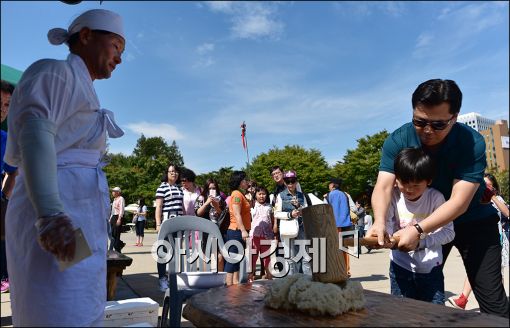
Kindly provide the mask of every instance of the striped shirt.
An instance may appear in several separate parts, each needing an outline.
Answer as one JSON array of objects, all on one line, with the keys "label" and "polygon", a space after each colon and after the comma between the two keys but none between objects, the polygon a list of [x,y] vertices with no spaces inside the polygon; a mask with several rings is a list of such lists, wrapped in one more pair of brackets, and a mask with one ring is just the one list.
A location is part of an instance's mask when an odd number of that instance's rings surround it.
[{"label": "striped shirt", "polygon": [[166,182],[162,182],[156,191],[156,199],[163,199],[163,206],[162,211],[167,212],[171,215],[179,216],[183,215],[183,197],[184,195],[182,190],[179,186],[175,185],[170,185]]}]

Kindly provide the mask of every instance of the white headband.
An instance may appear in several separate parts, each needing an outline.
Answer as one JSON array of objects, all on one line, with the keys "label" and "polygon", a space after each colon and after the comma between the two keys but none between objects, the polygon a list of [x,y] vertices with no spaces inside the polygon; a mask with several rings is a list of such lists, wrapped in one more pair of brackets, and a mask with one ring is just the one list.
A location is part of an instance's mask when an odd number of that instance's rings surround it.
[{"label": "white headband", "polygon": [[49,31],[47,36],[50,43],[54,45],[59,45],[67,42],[70,36],[80,31],[82,28],[87,27],[92,30],[102,30],[114,33],[125,39],[123,27],[122,18],[117,14],[111,11],[102,9],[94,9],[85,12],[79,16],[72,22],[67,30],[60,28],[54,28]]}]

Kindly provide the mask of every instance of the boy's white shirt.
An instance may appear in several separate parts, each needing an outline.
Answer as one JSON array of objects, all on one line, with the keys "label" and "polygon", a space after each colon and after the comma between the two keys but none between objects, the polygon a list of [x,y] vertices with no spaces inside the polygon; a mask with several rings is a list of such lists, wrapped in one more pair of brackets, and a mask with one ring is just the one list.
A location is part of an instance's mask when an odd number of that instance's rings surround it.
[{"label": "boy's white shirt", "polygon": [[[408,252],[404,252],[397,250],[392,250],[390,254],[390,259],[401,267],[409,271],[419,273],[429,273],[433,268],[442,264],[443,260],[442,249],[442,245],[446,244],[453,240],[455,235],[453,221],[430,233],[425,239],[421,240],[417,250]],[[387,231],[389,235],[409,225],[413,225],[428,217],[431,213],[445,202],[444,196],[438,191],[432,188],[427,188],[420,198],[415,201],[410,201],[406,199],[399,189],[395,187],[392,197],[387,219]]]}]

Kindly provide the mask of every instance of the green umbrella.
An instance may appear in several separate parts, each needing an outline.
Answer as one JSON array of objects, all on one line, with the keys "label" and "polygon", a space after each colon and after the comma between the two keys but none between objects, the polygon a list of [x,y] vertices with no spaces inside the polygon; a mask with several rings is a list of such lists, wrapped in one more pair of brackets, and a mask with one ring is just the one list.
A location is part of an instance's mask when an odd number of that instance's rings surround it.
[{"label": "green umbrella", "polygon": [[[10,83],[14,85],[17,85],[21,77],[23,72],[6,65],[1,64],[1,79]],[[7,120],[4,120],[5,121],[1,123],[0,129],[7,131]]]},{"label": "green umbrella", "polygon": [[14,85],[17,85],[21,77],[23,72],[9,66],[1,64],[1,79],[10,83]]}]

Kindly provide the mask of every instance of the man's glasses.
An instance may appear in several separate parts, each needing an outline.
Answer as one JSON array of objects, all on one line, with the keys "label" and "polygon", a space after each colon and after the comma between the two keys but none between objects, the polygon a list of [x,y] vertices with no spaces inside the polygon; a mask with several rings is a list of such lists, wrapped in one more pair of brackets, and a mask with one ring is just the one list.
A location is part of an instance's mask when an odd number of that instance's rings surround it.
[{"label": "man's glasses", "polygon": [[284,182],[287,184],[293,184],[297,182],[297,179],[293,178],[289,178],[291,179],[284,179]]},{"label": "man's glasses", "polygon": [[429,120],[413,118],[412,121],[413,125],[417,127],[422,128],[426,127],[428,124],[434,130],[444,130],[451,122],[455,115],[453,115],[449,120],[429,121]]}]

